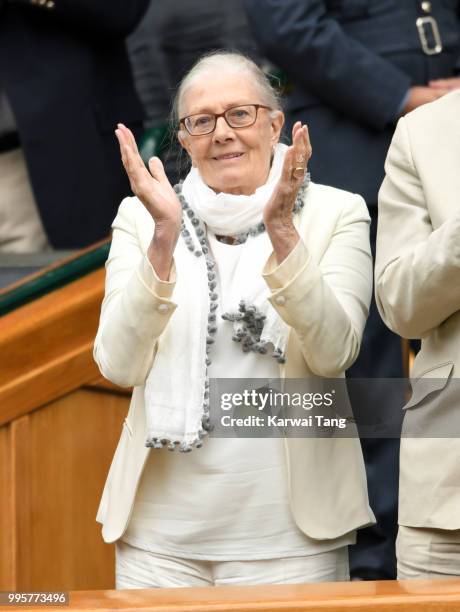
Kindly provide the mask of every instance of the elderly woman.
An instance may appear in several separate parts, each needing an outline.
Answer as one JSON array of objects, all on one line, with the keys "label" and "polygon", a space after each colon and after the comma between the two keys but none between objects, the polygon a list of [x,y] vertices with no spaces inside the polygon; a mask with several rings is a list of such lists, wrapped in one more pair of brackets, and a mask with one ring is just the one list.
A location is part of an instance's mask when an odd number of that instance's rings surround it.
[{"label": "elderly woman", "polygon": [[278,143],[284,119],[279,102],[266,78],[254,63],[238,54],[221,52],[202,58],[182,81],[175,104],[181,142],[193,165],[183,184],[172,188],[157,157],[149,161],[149,172],[144,166],[131,133],[121,124],[116,131],[123,160],[135,197],[123,200],[113,226],[113,241],[107,265],[106,291],[94,355],[104,376],[121,386],[134,386],[132,402],[106,484],[98,515],[106,542],[116,542],[117,588],[279,583],[348,580],[347,546],[355,541],[355,530],[374,521],[368,502],[365,475],[359,442],[356,438],[218,438],[209,436],[209,380],[213,378],[303,378],[340,377],[357,357],[371,294],[371,259],[368,241],[368,213],[361,197],[309,182],[304,175],[311,150],[306,126],[295,124],[290,147]]}]

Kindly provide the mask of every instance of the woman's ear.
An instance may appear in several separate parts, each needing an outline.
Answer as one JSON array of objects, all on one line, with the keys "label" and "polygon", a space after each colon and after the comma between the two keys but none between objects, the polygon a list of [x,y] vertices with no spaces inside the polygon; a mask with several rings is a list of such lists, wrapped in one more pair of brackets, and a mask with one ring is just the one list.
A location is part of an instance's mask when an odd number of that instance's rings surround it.
[{"label": "woman's ear", "polygon": [[178,140],[183,149],[187,152],[190,158],[192,165],[193,166],[194,166],[193,159],[189,143],[189,139],[188,139],[186,134],[183,130],[179,130],[177,136],[178,136]]},{"label": "woman's ear", "polygon": [[282,129],[285,121],[284,113],[281,111],[273,111],[270,116],[271,124],[271,142],[273,146],[278,143],[280,138]]},{"label": "woman's ear", "polygon": [[181,146],[190,154],[188,143],[188,140],[183,130],[179,130],[177,136],[178,136],[178,140]]}]

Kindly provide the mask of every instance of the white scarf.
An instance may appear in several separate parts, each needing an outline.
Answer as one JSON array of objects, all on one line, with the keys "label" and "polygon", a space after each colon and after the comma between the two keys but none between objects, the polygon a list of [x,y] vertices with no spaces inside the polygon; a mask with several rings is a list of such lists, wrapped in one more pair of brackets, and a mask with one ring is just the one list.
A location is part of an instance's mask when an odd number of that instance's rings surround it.
[{"label": "white scarf", "polygon": [[191,169],[183,184],[182,193],[188,203],[210,230],[216,235],[233,236],[245,231],[262,221],[263,210],[273,191],[280,177],[285,153],[288,147],[283,144],[277,144],[267,182],[256,190],[254,194],[248,196],[244,195],[233,195],[225,193],[217,194],[203,182],[196,167]]},{"label": "white scarf", "polygon": [[[177,275],[173,298],[178,305],[159,340],[155,360],[146,382],[145,395],[147,434],[147,446],[161,447],[167,444],[171,450],[177,444],[182,451],[192,450],[192,446],[200,446],[200,440],[207,433],[203,428],[202,421],[208,410],[209,383],[206,372],[206,353],[210,305],[208,272],[219,274],[217,269],[209,270],[206,257],[197,257],[189,250],[181,236],[174,252]],[[182,194],[189,205],[211,231],[219,235],[234,235],[247,230],[261,222],[263,209],[280,177],[286,146],[279,144],[276,149],[268,181],[251,196],[238,196],[222,193],[217,194],[204,183],[196,169],[192,169],[183,183]],[[254,306],[266,317],[260,340],[262,344],[270,343],[278,354],[284,354],[289,330],[267,299],[270,292],[261,274],[264,265],[273,250],[268,234],[264,232],[248,238],[243,246],[235,283],[238,288],[238,295],[233,295],[231,312],[237,313],[240,300]],[[198,250],[199,244],[191,219],[184,213],[185,226]],[[241,322],[226,322],[238,332]],[[209,355],[212,360],[212,344]]]}]

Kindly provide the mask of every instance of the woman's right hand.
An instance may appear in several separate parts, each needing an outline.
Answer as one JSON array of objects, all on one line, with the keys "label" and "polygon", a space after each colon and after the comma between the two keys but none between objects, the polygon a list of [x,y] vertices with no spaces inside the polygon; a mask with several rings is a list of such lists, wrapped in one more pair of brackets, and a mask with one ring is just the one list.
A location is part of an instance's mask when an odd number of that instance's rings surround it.
[{"label": "woman's right hand", "polygon": [[115,133],[119,143],[122,161],[130,182],[131,190],[140,200],[151,215],[155,223],[155,230],[174,234],[178,234],[180,230],[182,214],[180,202],[164,171],[163,165],[159,157],[153,157],[148,161],[149,171],[146,167],[139,153],[135,139],[131,131],[122,124],[118,124]]},{"label": "woman's right hand", "polygon": [[119,142],[123,165],[127,173],[133,193],[137,196],[151,215],[155,223],[154,234],[146,255],[160,280],[165,281],[169,280],[173,259],[173,255],[180,232],[182,215],[181,205],[164,171],[160,158],[154,157],[149,160],[149,172],[146,168],[140,155],[132,132],[124,124],[119,124],[115,133]]}]

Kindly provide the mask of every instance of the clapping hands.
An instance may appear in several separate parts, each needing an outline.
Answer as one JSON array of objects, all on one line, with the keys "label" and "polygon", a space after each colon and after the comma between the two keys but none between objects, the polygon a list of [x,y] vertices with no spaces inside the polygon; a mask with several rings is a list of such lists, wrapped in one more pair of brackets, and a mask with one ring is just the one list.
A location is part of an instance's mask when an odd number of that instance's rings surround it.
[{"label": "clapping hands", "polygon": [[161,160],[157,157],[153,157],[149,160],[147,169],[139,153],[137,145],[132,132],[122,124],[118,124],[115,134],[119,142],[122,162],[129,179],[132,191],[144,205],[154,220],[156,228],[164,228],[168,230],[179,232],[181,223],[181,208],[178,198],[165,173]]},{"label": "clapping hands", "polygon": [[307,165],[312,153],[312,149],[309,138],[308,128],[299,121],[294,124],[292,131],[292,144],[288,149],[285,156],[281,176],[273,193],[264,210],[264,222],[267,228],[273,227],[284,228],[292,228],[292,212],[296,199],[297,194],[303,182],[305,173],[307,169]]},{"label": "clapping hands", "polygon": [[267,232],[271,240],[278,264],[282,262],[294,248],[299,240],[299,236],[293,222],[292,214],[298,192],[303,182],[308,162],[312,153],[307,126],[297,122],[293,125],[292,136],[292,144],[288,149],[285,156],[280,179],[264,209],[263,217]]}]

